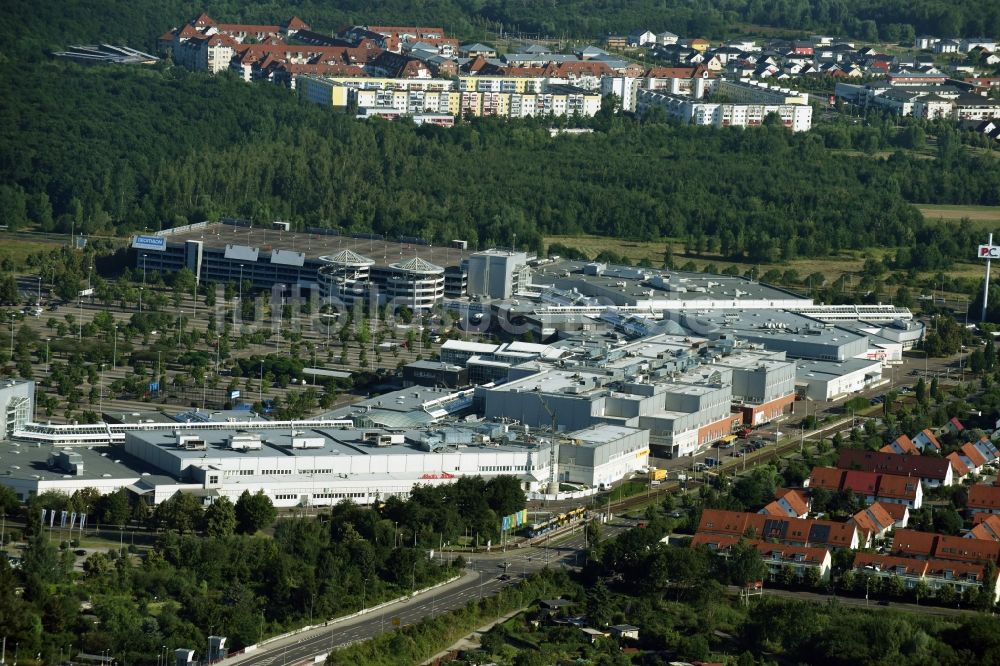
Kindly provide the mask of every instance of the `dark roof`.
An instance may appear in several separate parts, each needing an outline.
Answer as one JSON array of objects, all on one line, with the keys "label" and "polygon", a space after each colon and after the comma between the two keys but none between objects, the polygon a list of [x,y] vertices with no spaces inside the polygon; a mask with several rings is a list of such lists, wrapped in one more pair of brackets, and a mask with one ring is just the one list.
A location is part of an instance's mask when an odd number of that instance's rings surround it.
[{"label": "dark roof", "polygon": [[951,465],[948,460],[940,458],[868,451],[856,449],[842,449],[839,456],[837,466],[842,469],[857,469],[874,472],[904,476],[914,476],[924,479],[933,479],[944,480]]}]

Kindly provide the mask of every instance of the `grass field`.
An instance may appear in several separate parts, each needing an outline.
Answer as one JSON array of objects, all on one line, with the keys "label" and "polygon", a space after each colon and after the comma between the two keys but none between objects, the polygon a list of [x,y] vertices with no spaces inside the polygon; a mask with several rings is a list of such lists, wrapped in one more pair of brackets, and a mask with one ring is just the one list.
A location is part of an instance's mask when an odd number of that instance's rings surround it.
[{"label": "grass field", "polygon": [[31,254],[50,250],[57,246],[56,241],[44,240],[36,238],[28,239],[19,234],[12,234],[5,232],[0,232],[0,264],[9,259],[14,264],[15,268],[23,267],[26,257]]},{"label": "grass field", "polygon": [[949,205],[914,204],[924,217],[929,220],[945,219],[950,220],[958,220],[966,218],[975,223],[983,223],[984,227],[991,225],[1000,226],[1000,206],[971,206]]},{"label": "grass field", "polygon": [[[835,256],[798,259],[788,264],[755,264],[735,262],[710,254],[691,259],[700,270],[708,264],[713,263],[721,270],[735,263],[744,272],[753,266],[760,276],[772,268],[783,271],[794,268],[801,278],[815,272],[822,273],[830,283],[844,273],[853,274],[859,273],[867,257],[881,258],[887,254],[894,252],[894,248],[871,248],[864,251],[844,251]],[[661,267],[667,241],[645,241],[613,240],[598,236],[552,236],[544,238],[546,247],[554,243],[558,243],[579,249],[593,258],[605,249],[627,257],[634,264],[647,259],[654,267]],[[1000,231],[1000,206],[973,206],[914,204],[928,221],[944,220],[951,221],[967,219],[972,228],[983,232]],[[956,262],[946,274],[955,277],[978,277],[982,271],[980,264]],[[689,258],[683,255],[684,243],[676,240],[672,242],[676,265],[686,264]]]},{"label": "grass field", "polygon": [[[814,272],[821,272],[829,282],[835,280],[843,273],[855,273],[860,271],[867,256],[881,257],[888,250],[876,248],[866,253],[858,252],[844,252],[836,256],[803,259],[787,264],[756,264],[748,262],[734,262],[709,253],[699,257],[691,259],[700,270],[707,265],[713,263],[721,270],[731,265],[738,265],[743,273],[753,267],[759,276],[771,269],[783,271],[794,268],[802,278]],[[628,257],[633,264],[647,259],[654,267],[662,267],[666,242],[632,241],[625,240],[611,241],[607,238],[596,236],[554,236],[545,238],[546,247],[554,243],[559,243],[579,249],[592,258],[604,250],[611,250],[618,254]],[[683,255],[683,242],[673,241],[674,263],[678,265],[686,264],[689,258]]]}]

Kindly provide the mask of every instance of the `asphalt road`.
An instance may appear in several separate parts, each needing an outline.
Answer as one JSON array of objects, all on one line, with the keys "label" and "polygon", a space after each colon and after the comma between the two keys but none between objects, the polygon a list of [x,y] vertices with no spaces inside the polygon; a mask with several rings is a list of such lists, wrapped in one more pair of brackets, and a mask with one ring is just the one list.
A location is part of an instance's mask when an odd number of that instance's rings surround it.
[{"label": "asphalt road", "polygon": [[[523,575],[535,572],[545,567],[575,566],[585,546],[586,536],[581,528],[543,542],[537,545],[465,556],[470,564],[461,578],[439,588],[420,593],[413,597],[350,619],[332,622],[327,626],[270,643],[252,652],[231,657],[222,663],[243,666],[282,666],[312,662],[314,657],[327,654],[332,650],[372,638],[385,631],[394,630],[397,620],[400,627],[414,624],[426,617],[464,607],[468,602],[502,593],[504,589],[517,584]],[[635,525],[630,521],[619,521],[603,527],[604,538],[613,536]],[[509,580],[499,579],[506,572]]]}]

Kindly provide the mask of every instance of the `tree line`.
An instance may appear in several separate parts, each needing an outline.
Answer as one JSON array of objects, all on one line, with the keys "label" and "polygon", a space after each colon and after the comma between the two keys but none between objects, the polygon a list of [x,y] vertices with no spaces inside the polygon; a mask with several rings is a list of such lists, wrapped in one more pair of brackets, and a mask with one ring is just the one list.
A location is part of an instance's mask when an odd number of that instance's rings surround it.
[{"label": "tree line", "polygon": [[962,238],[925,221],[908,202],[997,205],[1000,201],[1000,175],[991,156],[968,154],[957,131],[942,123],[927,127],[938,136],[933,160],[900,146],[910,129],[887,120],[865,128],[842,121],[795,135],[778,126],[749,129],[681,126],[652,113],[641,121],[607,111],[590,120],[557,120],[592,126],[593,135],[550,137],[546,129],[554,120],[477,119],[454,128],[416,127],[408,123],[364,122],[301,101],[276,86],[249,86],[228,76],[210,77],[177,69],[91,68],[55,63],[0,65],[0,90],[11,103],[0,108],[0,171],[4,221],[14,228],[30,225],[42,230],[102,235],[158,229],[227,215],[292,221],[296,227],[335,227],[343,231],[418,236],[440,243],[463,237],[474,247],[512,244],[541,252],[544,234],[597,234],[641,240],[683,238],[693,252],[714,251],[750,261],[773,262],[874,246],[913,248],[900,262],[932,267],[943,263]]},{"label": "tree line", "polygon": [[335,3],[296,0],[277,6],[266,1],[194,0],[139,1],[109,0],[98,6],[76,0],[51,5],[15,0],[9,10],[6,25],[7,49],[23,57],[38,57],[42,51],[64,48],[68,42],[125,42],[137,48],[154,49],[156,36],[206,11],[217,20],[232,23],[277,24],[297,14],[316,30],[331,33],[348,24],[441,25],[450,34],[466,39],[487,39],[502,32],[506,35],[526,34],[555,39],[598,39],[610,33],[623,34],[639,29],[668,30],[685,37],[727,38],[753,31],[758,25],[783,28],[794,34],[831,33],[870,41],[909,42],[914,35],[928,33],[944,37],[1000,34],[1000,10],[994,4],[963,0],[920,0],[914,3],[903,0],[711,0],[694,5],[677,0],[556,0],[542,3],[516,0],[442,0],[431,3],[415,3],[404,0],[347,0]]}]

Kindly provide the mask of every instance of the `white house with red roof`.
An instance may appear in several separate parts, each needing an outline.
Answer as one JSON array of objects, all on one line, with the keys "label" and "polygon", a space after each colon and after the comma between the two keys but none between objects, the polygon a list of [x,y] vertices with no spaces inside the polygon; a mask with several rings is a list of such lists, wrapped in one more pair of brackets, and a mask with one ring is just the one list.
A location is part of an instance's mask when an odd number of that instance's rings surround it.
[{"label": "white house with red roof", "polygon": [[810,500],[808,495],[805,491],[798,489],[778,489],[775,493],[775,499],[764,507],[757,513],[778,517],[790,517],[803,519],[807,517],[810,509]]},{"label": "white house with red roof", "polygon": [[919,455],[920,450],[915,444],[907,435],[903,434],[896,439],[880,449],[881,452],[901,454],[908,454]]},{"label": "white house with red roof", "polygon": [[924,429],[912,438],[912,442],[922,451],[929,447],[936,451],[940,451],[941,445],[936,436],[930,429]]},{"label": "white house with red roof", "polygon": [[868,535],[866,541],[870,542],[884,538],[887,532],[895,528],[895,521],[882,503],[876,502],[856,513],[850,520],[862,532]]},{"label": "white house with red roof", "polygon": [[1000,542],[1000,516],[992,514],[977,514],[975,518],[980,518],[971,530],[964,535],[967,538]]}]

